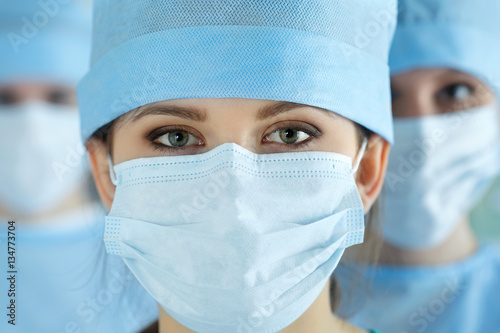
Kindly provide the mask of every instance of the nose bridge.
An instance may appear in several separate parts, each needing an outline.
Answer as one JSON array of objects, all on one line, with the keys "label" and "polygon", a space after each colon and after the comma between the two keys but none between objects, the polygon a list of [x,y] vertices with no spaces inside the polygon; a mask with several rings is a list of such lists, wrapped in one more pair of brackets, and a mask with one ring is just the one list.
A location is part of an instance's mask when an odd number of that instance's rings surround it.
[{"label": "nose bridge", "polygon": [[22,91],[24,92],[19,95],[19,103],[27,103],[37,101],[42,101],[44,100],[44,96],[41,94],[37,92],[31,91]]},{"label": "nose bridge", "polygon": [[46,95],[43,89],[41,89],[38,85],[28,84],[18,85],[14,90],[15,92],[15,99],[17,104],[21,104],[36,101],[46,101]]},{"label": "nose bridge", "polygon": [[253,131],[251,126],[243,126],[234,121],[233,126],[229,126],[221,129],[214,138],[212,143],[214,148],[226,143],[234,143],[246,149],[255,153],[258,153],[257,149],[257,145],[259,138],[255,137],[255,133]]},{"label": "nose bridge", "polygon": [[225,105],[215,112],[211,114],[210,121],[210,126],[215,130],[211,132],[211,136],[209,139],[209,145],[213,148],[226,143],[234,143],[250,151],[257,153],[257,146],[261,139],[259,136],[262,135],[257,124],[255,117],[252,112],[245,112],[245,109],[233,102],[232,104]]}]

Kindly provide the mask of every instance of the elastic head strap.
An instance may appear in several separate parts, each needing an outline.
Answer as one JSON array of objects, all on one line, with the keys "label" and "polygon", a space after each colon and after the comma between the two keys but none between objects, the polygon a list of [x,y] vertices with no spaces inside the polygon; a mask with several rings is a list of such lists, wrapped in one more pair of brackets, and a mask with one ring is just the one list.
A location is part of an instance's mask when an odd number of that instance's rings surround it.
[{"label": "elastic head strap", "polygon": [[354,175],[358,170],[362,159],[366,150],[368,142],[368,139],[365,137],[363,140],[361,147],[355,160],[355,162],[352,171],[352,175]]},{"label": "elastic head strap", "polygon": [[115,172],[114,169],[113,163],[111,157],[109,153],[107,155],[108,160],[109,172],[111,181],[116,187],[118,184],[118,180]]}]

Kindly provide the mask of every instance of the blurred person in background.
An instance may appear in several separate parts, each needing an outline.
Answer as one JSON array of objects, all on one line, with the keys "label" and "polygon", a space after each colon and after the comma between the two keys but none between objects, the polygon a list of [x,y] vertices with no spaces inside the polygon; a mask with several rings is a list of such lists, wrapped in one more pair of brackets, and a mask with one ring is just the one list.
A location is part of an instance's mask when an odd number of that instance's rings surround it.
[{"label": "blurred person in background", "polygon": [[0,5],[0,263],[3,272],[0,287],[3,313],[0,328],[2,332],[135,332],[156,318],[157,312],[154,302],[121,261],[106,255],[102,238],[104,230],[103,208],[96,198],[95,191],[91,185],[87,157],[79,136],[79,123],[76,96],[76,84],[88,67],[90,51],[90,4],[82,2],[22,0],[14,2],[2,1]]},{"label": "blurred person in background", "polygon": [[389,60],[392,78],[393,110],[395,121],[395,144],[391,153],[385,185],[386,204],[383,231],[384,245],[380,257],[381,265],[375,269],[364,267],[367,276],[374,274],[373,286],[368,294],[355,291],[350,303],[343,304],[343,310],[353,323],[365,327],[375,324],[387,332],[436,332],[443,333],[500,332],[500,251],[498,247],[478,240],[470,227],[468,215],[473,207],[480,201],[491,186],[500,169],[500,142],[499,91],[493,79],[500,77],[498,62],[500,55],[500,2],[495,0],[483,1],[451,0],[401,0],[399,22]]}]

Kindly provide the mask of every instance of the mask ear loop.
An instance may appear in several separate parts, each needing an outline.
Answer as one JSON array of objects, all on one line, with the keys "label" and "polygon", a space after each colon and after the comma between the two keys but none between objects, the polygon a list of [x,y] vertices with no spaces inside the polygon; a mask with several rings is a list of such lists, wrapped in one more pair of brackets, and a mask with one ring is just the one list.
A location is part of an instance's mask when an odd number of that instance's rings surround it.
[{"label": "mask ear loop", "polygon": [[353,169],[351,174],[354,175],[358,170],[362,159],[366,151],[367,146],[368,142],[368,139],[365,137],[363,140],[362,145],[359,151],[354,164]]},{"label": "mask ear loop", "polygon": [[114,169],[113,163],[110,155],[108,151],[107,157],[108,159],[109,173],[111,181],[116,187],[118,184],[119,183],[115,172]]}]

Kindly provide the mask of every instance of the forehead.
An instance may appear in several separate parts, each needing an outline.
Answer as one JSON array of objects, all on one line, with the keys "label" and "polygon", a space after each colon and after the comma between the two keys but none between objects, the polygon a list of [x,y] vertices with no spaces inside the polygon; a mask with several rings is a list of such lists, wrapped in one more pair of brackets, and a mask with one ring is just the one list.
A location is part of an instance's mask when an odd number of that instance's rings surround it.
[{"label": "forehead", "polygon": [[433,78],[446,76],[469,75],[467,74],[453,69],[443,68],[419,68],[404,72],[394,75],[390,79],[395,80],[403,78]]},{"label": "forehead", "polygon": [[171,100],[153,103],[141,107],[128,114],[127,119],[134,121],[149,115],[167,115],[190,119],[196,121],[204,121],[216,112],[238,115],[250,115],[258,120],[262,120],[300,109],[306,110],[309,112],[320,112],[331,117],[337,117],[335,113],[327,110],[302,104],[282,101],[261,100],[255,99],[231,98],[194,98],[192,99],[185,99]]},{"label": "forehead", "polygon": [[[482,85],[486,84],[478,78],[467,73],[452,69],[444,68],[421,68],[397,74],[391,77],[391,83],[394,88],[416,87],[416,86],[424,84],[457,83],[463,83],[461,81],[471,82],[472,83]],[[451,81],[457,81],[455,82],[449,82]]]}]

